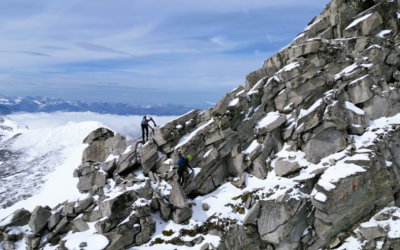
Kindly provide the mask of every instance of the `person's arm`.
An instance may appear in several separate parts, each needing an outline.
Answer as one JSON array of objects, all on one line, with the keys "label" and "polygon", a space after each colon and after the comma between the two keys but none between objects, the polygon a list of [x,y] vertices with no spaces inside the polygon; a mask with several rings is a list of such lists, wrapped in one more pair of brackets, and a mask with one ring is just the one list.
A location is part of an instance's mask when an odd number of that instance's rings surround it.
[{"label": "person's arm", "polygon": [[156,128],[157,126],[154,120],[153,119],[152,117],[151,120],[153,123]]}]

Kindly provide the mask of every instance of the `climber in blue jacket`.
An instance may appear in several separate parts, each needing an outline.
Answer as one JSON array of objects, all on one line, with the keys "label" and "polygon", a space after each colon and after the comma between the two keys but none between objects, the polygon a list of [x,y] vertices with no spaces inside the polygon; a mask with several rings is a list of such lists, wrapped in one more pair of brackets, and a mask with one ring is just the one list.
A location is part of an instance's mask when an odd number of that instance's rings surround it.
[{"label": "climber in blue jacket", "polygon": [[157,126],[155,122],[152,118],[153,117],[148,116],[144,116],[141,123],[142,132],[142,136],[143,142],[144,143],[146,142],[145,137],[145,131],[146,133],[146,137],[148,142],[148,130],[149,126],[154,132],[154,129],[150,126],[149,122],[152,121],[155,127]]}]

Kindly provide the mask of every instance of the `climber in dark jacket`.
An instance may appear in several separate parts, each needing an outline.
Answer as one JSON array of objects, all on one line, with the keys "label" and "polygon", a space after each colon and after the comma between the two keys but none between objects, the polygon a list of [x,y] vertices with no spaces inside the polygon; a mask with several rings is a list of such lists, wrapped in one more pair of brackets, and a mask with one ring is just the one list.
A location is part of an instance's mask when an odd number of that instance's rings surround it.
[{"label": "climber in dark jacket", "polygon": [[148,116],[144,116],[141,123],[142,133],[142,135],[143,143],[147,142],[145,140],[145,133],[146,131],[146,136],[148,142],[148,130],[149,126],[154,132],[154,130],[149,124],[150,121],[152,121],[155,127],[157,126],[152,118],[153,117]]},{"label": "climber in dark jacket", "polygon": [[186,158],[182,156],[180,158],[178,161],[178,168],[177,172],[179,177],[178,182],[181,185],[183,185],[184,181],[185,181],[184,176],[187,171],[187,168],[189,168],[193,171],[194,171],[192,167],[189,164],[189,163],[192,159],[192,156],[190,155],[188,155],[187,158]]}]

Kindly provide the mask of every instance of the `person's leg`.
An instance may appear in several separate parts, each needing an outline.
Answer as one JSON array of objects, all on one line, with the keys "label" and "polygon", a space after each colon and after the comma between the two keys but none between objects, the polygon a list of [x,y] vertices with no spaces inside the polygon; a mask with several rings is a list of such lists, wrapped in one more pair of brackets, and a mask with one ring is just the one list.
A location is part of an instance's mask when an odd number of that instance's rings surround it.
[{"label": "person's leg", "polygon": [[145,131],[144,127],[145,126],[141,125],[142,131],[142,139],[144,144],[145,140],[145,133],[144,135]]},{"label": "person's leg", "polygon": [[179,171],[177,172],[178,174],[178,183],[181,185],[183,185],[183,180],[184,182],[183,177],[184,179],[183,175],[184,176],[183,172]]},{"label": "person's leg", "polygon": [[145,126],[146,134],[147,142],[149,140],[148,133],[149,133],[149,129],[148,126]]}]

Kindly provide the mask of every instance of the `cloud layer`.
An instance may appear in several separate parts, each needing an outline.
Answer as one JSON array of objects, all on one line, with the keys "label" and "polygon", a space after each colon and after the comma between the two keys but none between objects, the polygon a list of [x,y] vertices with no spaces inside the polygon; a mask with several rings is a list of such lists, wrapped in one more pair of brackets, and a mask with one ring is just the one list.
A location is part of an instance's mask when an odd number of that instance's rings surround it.
[{"label": "cloud layer", "polygon": [[[10,118],[27,126],[31,129],[53,128],[64,125],[71,122],[98,121],[106,125],[113,130],[120,133],[125,136],[128,135],[135,137],[141,135],[141,128],[140,123],[142,119],[142,116],[121,116],[117,115],[101,114],[90,112],[56,112],[54,113],[17,113],[7,116]],[[162,117],[152,116],[158,126],[161,126],[176,118],[175,116],[160,116]],[[150,123],[152,127],[153,123]]]},{"label": "cloud layer", "polygon": [[[211,0],[197,1],[177,0],[157,1],[153,0],[143,1],[122,0],[113,2],[104,0],[90,1],[5,0],[0,2],[0,57],[0,93],[8,95],[46,95],[52,97],[74,100],[141,103],[162,103],[195,104],[207,101],[217,102],[224,93],[241,84],[245,75],[261,66],[262,62],[288,43],[299,33],[314,16],[319,14],[328,0],[318,0],[300,1],[292,0],[270,1],[249,0],[245,1]],[[116,83],[107,87],[104,82]]]}]

